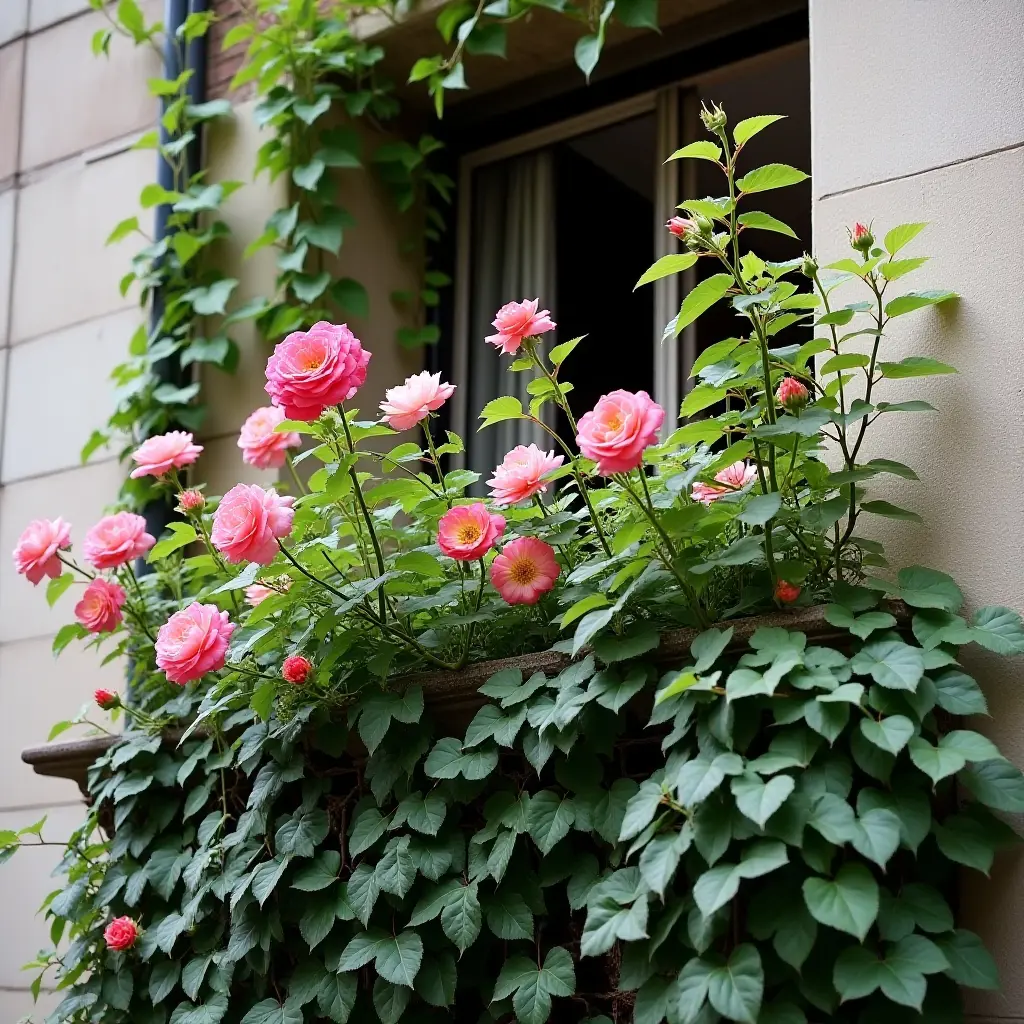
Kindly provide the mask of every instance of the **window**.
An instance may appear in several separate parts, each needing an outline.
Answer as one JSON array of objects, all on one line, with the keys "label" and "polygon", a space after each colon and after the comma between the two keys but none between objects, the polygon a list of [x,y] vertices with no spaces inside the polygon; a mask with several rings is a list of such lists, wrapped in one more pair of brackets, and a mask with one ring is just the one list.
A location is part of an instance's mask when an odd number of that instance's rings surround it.
[{"label": "window", "polygon": [[[526,402],[526,375],[506,375],[509,359],[498,359],[482,344],[496,310],[506,301],[537,297],[558,323],[558,342],[586,333],[588,339],[570,363],[567,374],[576,386],[570,401],[579,412],[591,408],[601,394],[614,388],[649,391],[667,410],[677,409],[688,384],[689,368],[703,346],[729,334],[732,318],[724,306],[675,339],[661,340],[686,291],[715,270],[706,259],[686,273],[633,291],[636,280],[655,259],[679,247],[664,225],[682,199],[722,194],[722,177],[713,165],[698,161],[663,162],[668,153],[702,134],[698,114],[702,100],[721,102],[733,123],[754,113],[786,113],[788,121],[749,144],[754,163],[783,162],[809,167],[809,82],[806,44],[800,43],[666,88],[658,89],[465,155],[460,162],[454,336],[450,374],[462,384],[453,402],[452,426],[467,442],[466,465],[487,474],[514,444],[551,445],[538,426],[513,420],[477,434],[474,419],[481,406],[498,394],[515,393]],[[802,239],[810,238],[810,188],[767,194],[757,206],[790,224]],[[781,235],[761,233],[758,250],[777,260],[800,254],[802,244]],[[552,418],[547,424],[565,435],[568,426]]]}]

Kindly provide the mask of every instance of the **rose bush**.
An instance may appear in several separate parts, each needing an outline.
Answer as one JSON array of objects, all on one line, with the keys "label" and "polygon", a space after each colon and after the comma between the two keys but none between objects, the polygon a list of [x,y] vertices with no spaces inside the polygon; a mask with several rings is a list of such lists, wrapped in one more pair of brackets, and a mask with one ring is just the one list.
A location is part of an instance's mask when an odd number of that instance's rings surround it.
[{"label": "rose bush", "polygon": [[[914,479],[911,468],[887,458],[860,459],[868,427],[881,416],[923,413],[927,403],[884,399],[886,382],[953,370],[924,357],[886,360],[889,320],[954,298],[951,292],[888,292],[923,260],[898,256],[924,225],[896,225],[877,244],[863,224],[850,231],[854,257],[823,268],[810,257],[772,264],[748,248],[752,231],[792,232],[747,199],[806,177],[783,164],[737,172],[745,142],[777,118],[748,118],[731,130],[720,108],[703,113],[712,136],[673,155],[714,161],[724,173],[722,198],[687,201],[668,227],[686,250],[661,258],[638,283],[708,265],[666,332],[669,340],[717,302],[727,301],[744,328],[700,353],[678,423],[645,392],[610,391],[576,421],[564,370],[581,338],[546,347],[555,323],[533,298],[500,309],[490,341],[513,373],[530,373],[529,404],[501,396],[481,410],[481,427],[522,418],[550,436],[551,451],[519,445],[493,471],[490,502],[465,496],[482,475],[456,466],[463,439],[435,436],[431,421],[454,387],[423,373],[389,390],[378,422],[354,410],[370,355],[348,328],[321,322],[285,337],[267,363],[267,390],[280,414],[257,409],[238,441],[250,463],[295,467],[293,494],[240,483],[219,500],[182,486],[199,447],[180,431],[145,441],[134,461],[176,497],[182,515],[155,544],[119,512],[88,533],[80,566],[63,520],[30,523],[15,552],[15,566],[52,599],[84,583],[77,619],[54,642],[110,642],[131,666],[131,699],[97,691],[97,705],[127,717],[130,729],[91,769],[92,813],[68,846],[68,886],[47,900],[55,946],[67,931],[72,945],[37,961],[68,994],[55,1020],[267,1024],[374,1018],[389,1024],[452,1012],[461,1020],[633,1019],[639,1024],[958,1021],[959,986],[996,987],[995,969],[977,937],[957,926],[947,897],[958,865],[985,871],[1012,833],[993,812],[1024,812],[1024,776],[983,736],[955,720],[987,709],[980,688],[959,666],[959,646],[972,642],[1003,655],[1024,652],[1021,617],[1001,606],[962,615],[963,595],[945,574],[917,566],[891,571],[862,517],[916,517],[865,491],[883,473]],[[550,652],[529,677],[515,661],[489,673],[470,722],[436,714],[427,668],[456,673],[475,660]],[[37,842],[42,824],[0,836],[5,851]],[[860,286],[870,299],[838,305],[838,285]],[[540,414],[552,402],[569,426],[564,436]],[[137,573],[128,561],[144,553],[151,572]],[[828,631],[814,637],[791,622],[816,623]],[[778,618],[794,606],[809,618]]]}]

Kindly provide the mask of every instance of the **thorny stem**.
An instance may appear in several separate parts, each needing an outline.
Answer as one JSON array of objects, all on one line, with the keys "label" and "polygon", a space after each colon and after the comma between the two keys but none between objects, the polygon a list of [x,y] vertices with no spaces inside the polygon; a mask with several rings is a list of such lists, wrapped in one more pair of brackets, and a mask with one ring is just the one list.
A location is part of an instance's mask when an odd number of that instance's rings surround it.
[{"label": "thorny stem", "polygon": [[444,493],[440,494],[431,487],[431,491],[437,496],[442,497],[448,508],[451,509],[453,504],[451,499],[444,484],[444,478],[441,467],[439,457],[436,450],[430,428],[429,415],[421,423],[426,439],[428,448],[437,478],[439,484],[444,489]]}]

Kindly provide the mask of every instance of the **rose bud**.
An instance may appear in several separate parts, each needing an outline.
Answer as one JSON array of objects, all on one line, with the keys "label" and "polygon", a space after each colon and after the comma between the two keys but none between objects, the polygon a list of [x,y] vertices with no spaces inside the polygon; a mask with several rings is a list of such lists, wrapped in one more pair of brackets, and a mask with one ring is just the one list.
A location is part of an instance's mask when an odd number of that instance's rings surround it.
[{"label": "rose bud", "polygon": [[785,604],[789,604],[795,602],[798,598],[801,592],[801,588],[784,580],[779,580],[775,589],[775,597],[778,602]]},{"label": "rose bud", "polygon": [[202,493],[195,489],[190,489],[181,492],[178,496],[178,510],[183,513],[187,514],[195,512],[200,514],[205,506],[205,499]]},{"label": "rose bud", "polygon": [[296,685],[302,685],[307,679],[312,669],[312,663],[302,655],[292,655],[286,658],[282,666],[282,676],[286,681]]},{"label": "rose bud", "polygon": [[666,221],[666,227],[668,231],[678,238],[683,239],[695,230],[695,225],[693,221],[679,216],[675,216]]},{"label": "rose bud", "polygon": [[795,378],[787,376],[781,382],[776,392],[776,397],[780,405],[789,412],[797,414],[807,405],[809,395],[807,387]]},{"label": "rose bud", "polygon": [[848,229],[850,238],[850,243],[853,248],[861,253],[866,258],[869,250],[874,244],[874,238],[869,228],[861,223],[857,221],[852,230]]},{"label": "rose bud", "polygon": [[107,711],[112,710],[120,706],[120,698],[117,693],[103,688],[95,689],[94,698],[96,703],[100,709]]}]

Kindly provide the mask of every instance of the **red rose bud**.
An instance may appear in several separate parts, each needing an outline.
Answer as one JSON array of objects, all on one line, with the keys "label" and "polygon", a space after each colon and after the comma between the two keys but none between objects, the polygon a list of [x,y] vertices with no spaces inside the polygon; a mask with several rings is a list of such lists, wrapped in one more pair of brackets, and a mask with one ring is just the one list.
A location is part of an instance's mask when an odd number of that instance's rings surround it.
[{"label": "red rose bud", "polygon": [[183,513],[201,512],[205,506],[205,499],[201,492],[195,489],[191,489],[181,492],[178,496],[178,509]]},{"label": "red rose bud", "polygon": [[292,655],[285,659],[282,668],[282,677],[288,682],[298,685],[304,684],[312,670],[312,663],[302,655]]},{"label": "red rose bud", "polygon": [[104,931],[104,939],[108,948],[123,952],[133,948],[141,932],[135,921],[129,917],[125,916],[113,920]]},{"label": "red rose bud", "polygon": [[775,589],[775,597],[778,602],[785,604],[789,604],[795,602],[798,598],[801,592],[801,588],[784,580],[779,580]]},{"label": "red rose bud", "polygon": [[866,257],[868,252],[874,243],[874,238],[869,228],[861,223],[857,221],[852,230],[849,230],[850,242],[851,246],[856,250],[860,251]]},{"label": "red rose bud", "polygon": [[120,698],[117,693],[103,688],[98,688],[94,693],[94,699],[99,708],[107,711],[112,710],[120,706]]},{"label": "red rose bud", "polygon": [[804,384],[792,377],[787,376],[781,382],[776,393],[776,397],[780,405],[788,411],[797,414],[806,406],[809,398],[808,390]]},{"label": "red rose bud", "polygon": [[693,221],[678,216],[674,216],[666,222],[666,226],[669,232],[682,240],[696,229]]}]

